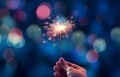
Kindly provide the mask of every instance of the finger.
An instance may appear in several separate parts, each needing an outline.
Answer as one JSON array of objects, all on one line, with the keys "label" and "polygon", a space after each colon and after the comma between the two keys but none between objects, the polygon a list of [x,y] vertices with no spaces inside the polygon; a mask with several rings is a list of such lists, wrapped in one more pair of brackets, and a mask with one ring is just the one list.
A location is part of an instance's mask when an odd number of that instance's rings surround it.
[{"label": "finger", "polygon": [[63,69],[62,68],[60,65],[60,62],[58,62],[58,66],[60,67],[60,71],[59,72],[62,76],[60,77],[67,77],[66,71]]},{"label": "finger", "polygon": [[56,67],[57,65],[61,70],[62,68],[60,65],[60,61],[59,61],[56,63]]},{"label": "finger", "polygon": [[54,66],[54,70],[57,71],[59,71],[60,70],[58,66]]},{"label": "finger", "polygon": [[59,72],[60,76],[61,77],[67,77],[66,72],[65,72],[63,68],[62,70],[62,67],[60,65],[60,61],[56,62],[56,65],[54,66],[54,70],[57,72]]},{"label": "finger", "polygon": [[55,72],[54,75],[56,77],[60,77],[60,76],[59,72]]},{"label": "finger", "polygon": [[60,71],[62,69],[59,64],[59,60],[57,63],[56,61],[56,64],[53,69],[56,71]]},{"label": "finger", "polygon": [[60,65],[60,61],[56,62],[56,65],[54,66],[54,70],[59,71],[63,70],[61,66]]},{"label": "finger", "polygon": [[59,66],[60,71],[64,71],[63,70],[60,64],[60,60],[58,63],[58,68]]},{"label": "finger", "polygon": [[66,63],[66,61],[62,58],[61,57],[59,61],[61,62],[59,62],[61,67],[66,71],[66,70],[68,66]]},{"label": "finger", "polygon": [[57,64],[55,65],[58,65],[59,61],[55,63]]},{"label": "finger", "polygon": [[67,65],[74,68],[81,69],[83,67],[80,67],[80,66],[70,62],[66,61]]}]

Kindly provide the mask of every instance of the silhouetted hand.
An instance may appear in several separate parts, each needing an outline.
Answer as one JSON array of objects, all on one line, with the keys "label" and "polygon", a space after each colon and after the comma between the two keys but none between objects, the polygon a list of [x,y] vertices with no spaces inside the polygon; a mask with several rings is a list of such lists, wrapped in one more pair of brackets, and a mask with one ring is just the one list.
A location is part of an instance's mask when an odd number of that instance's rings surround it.
[{"label": "silhouetted hand", "polygon": [[54,67],[55,72],[54,75],[56,77],[87,77],[87,73],[85,68],[84,70],[84,68],[77,65],[64,60],[63,58],[60,58],[58,62],[56,62],[56,65]]}]

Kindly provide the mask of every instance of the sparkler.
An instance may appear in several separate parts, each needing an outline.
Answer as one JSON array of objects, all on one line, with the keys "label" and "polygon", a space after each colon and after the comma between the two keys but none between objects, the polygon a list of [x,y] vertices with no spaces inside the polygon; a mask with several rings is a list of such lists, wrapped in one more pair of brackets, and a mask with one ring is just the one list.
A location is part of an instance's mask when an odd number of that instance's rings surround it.
[{"label": "sparkler", "polygon": [[62,37],[68,37],[69,32],[71,32],[73,28],[74,24],[75,25],[73,21],[72,20],[68,20],[63,22],[59,21],[60,20],[56,21],[54,20],[52,24],[48,24],[50,25],[46,27],[47,31],[47,36],[48,34],[49,39],[56,39],[54,38],[59,37],[59,43],[60,41],[59,45],[60,43],[59,47],[60,51],[60,56],[62,56],[62,51],[61,53],[62,49]]}]

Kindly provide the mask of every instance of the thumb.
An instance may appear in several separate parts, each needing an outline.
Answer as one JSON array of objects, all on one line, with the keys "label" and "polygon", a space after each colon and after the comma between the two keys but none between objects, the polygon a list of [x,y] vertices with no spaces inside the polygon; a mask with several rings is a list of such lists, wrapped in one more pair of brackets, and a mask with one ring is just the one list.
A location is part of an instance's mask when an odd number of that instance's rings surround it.
[{"label": "thumb", "polygon": [[77,70],[75,68],[69,67],[68,66],[67,71],[68,73],[75,72]]},{"label": "thumb", "polygon": [[67,69],[67,76],[70,77],[68,76],[73,77],[79,77],[77,75],[79,74],[77,70],[75,68],[69,67]]},{"label": "thumb", "polygon": [[66,71],[67,71],[68,66],[66,62],[63,58],[60,58],[59,61],[60,61],[60,65],[62,68],[63,69]]}]

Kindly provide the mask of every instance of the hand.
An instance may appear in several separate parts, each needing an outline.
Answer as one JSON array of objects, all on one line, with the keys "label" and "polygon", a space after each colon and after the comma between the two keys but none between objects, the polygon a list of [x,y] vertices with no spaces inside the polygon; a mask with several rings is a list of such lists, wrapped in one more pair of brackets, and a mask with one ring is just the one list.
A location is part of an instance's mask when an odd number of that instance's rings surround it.
[{"label": "hand", "polygon": [[55,72],[54,75],[56,77],[87,77],[87,73],[85,69],[84,68],[72,63],[66,61],[62,58],[61,57],[57,63],[56,61],[56,65],[54,67]]}]

